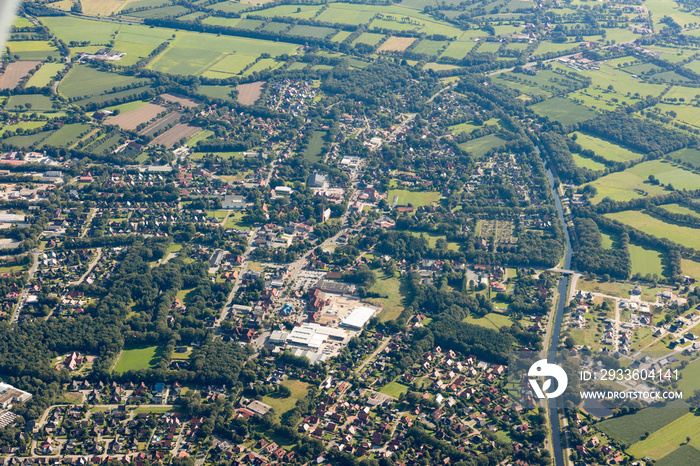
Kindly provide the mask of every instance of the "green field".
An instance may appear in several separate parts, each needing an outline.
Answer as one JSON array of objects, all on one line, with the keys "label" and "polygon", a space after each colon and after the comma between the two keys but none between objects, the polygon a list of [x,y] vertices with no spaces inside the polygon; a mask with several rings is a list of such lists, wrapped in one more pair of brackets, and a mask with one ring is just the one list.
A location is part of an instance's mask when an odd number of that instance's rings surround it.
[{"label": "green field", "polygon": [[65,125],[43,141],[39,148],[46,146],[63,147],[68,146],[72,143],[78,140],[78,138],[85,133],[92,129],[92,125],[86,124],[78,124]]},{"label": "green field", "polygon": [[595,199],[599,200],[608,197],[618,201],[624,201],[649,195],[659,195],[667,192],[661,185],[652,185],[648,180],[649,175],[653,175],[664,185],[671,184],[676,190],[689,189],[696,189],[700,184],[700,176],[673,163],[660,160],[654,160],[638,164],[622,172],[612,173],[590,183],[597,188],[598,193]]},{"label": "green field", "polygon": [[700,389],[700,359],[688,364],[681,372],[682,377],[678,384],[678,389],[682,391],[690,397],[696,390]]},{"label": "green field", "polygon": [[426,39],[419,42],[412,50],[413,52],[433,56],[438,54],[447,43],[443,41],[435,41]]},{"label": "green field", "polygon": [[325,131],[314,131],[311,139],[307,147],[304,151],[303,155],[304,159],[308,160],[312,162],[321,162],[321,153],[323,148],[324,142],[324,137],[328,133]]},{"label": "green field", "polygon": [[378,44],[385,36],[381,34],[373,33],[363,33],[352,43],[355,44],[361,43],[373,46]]},{"label": "green field", "polygon": [[42,87],[46,86],[57,73],[62,70],[66,66],[62,63],[45,63],[40,70],[35,73],[29,80],[27,83],[27,87]]},{"label": "green field", "polygon": [[235,100],[235,98],[230,96],[231,92],[237,95],[236,86],[234,85],[225,86],[207,85],[203,85],[198,88],[198,93],[214,98],[225,100]]},{"label": "green field", "polygon": [[470,315],[463,319],[463,322],[478,325],[480,326],[497,330],[502,327],[510,327],[514,322],[507,316],[503,314],[499,313],[492,312],[487,314],[483,317],[478,317]]},{"label": "green field", "polygon": [[640,211],[633,210],[607,214],[606,217],[614,219],[639,230],[659,238],[664,238],[690,248],[696,248],[700,249],[700,229],[696,229],[663,222]]},{"label": "green field", "polygon": [[388,194],[388,202],[392,205],[394,204],[393,200],[396,195],[398,198],[396,205],[406,205],[410,204],[416,208],[436,202],[441,198],[440,192],[417,190],[395,189],[391,189]]},{"label": "green field", "polygon": [[655,466],[672,466],[685,465],[700,464],[700,450],[691,445],[683,445],[655,462]]},{"label": "green field", "polygon": [[293,408],[298,400],[306,396],[310,386],[311,385],[298,380],[288,379],[282,382],[282,385],[286,387],[291,391],[291,395],[287,398],[281,398],[273,396],[264,396],[262,401],[272,407],[278,417]]},{"label": "green field", "polygon": [[685,259],[681,259],[681,266],[682,274],[690,276],[694,278],[700,282],[700,263]]},{"label": "green field", "polygon": [[[50,98],[41,94],[31,94],[27,95],[14,95],[9,98],[5,106],[5,110],[12,111],[51,111],[53,103]],[[26,106],[30,104],[31,110]]]},{"label": "green field", "polygon": [[100,95],[112,91],[114,87],[119,87],[148,82],[147,79],[124,76],[113,73],[104,72],[84,65],[74,65],[73,69],[68,73],[58,86],[58,90],[60,94],[67,98],[73,98]]},{"label": "green field", "polygon": [[388,277],[380,273],[381,277],[378,277],[375,284],[369,290],[370,293],[375,293],[384,297],[380,298],[373,297],[368,299],[369,302],[377,306],[380,306],[382,310],[379,314],[379,318],[382,322],[390,320],[396,320],[404,309],[403,302],[405,295],[404,287],[401,281],[398,277]]},{"label": "green field", "polygon": [[632,275],[639,273],[643,276],[647,274],[653,275],[655,274],[660,277],[663,275],[662,258],[662,254],[657,251],[630,244],[629,249],[631,264],[631,271]]},{"label": "green field", "polygon": [[[629,448],[628,452],[637,457],[644,457],[648,456],[654,459],[660,459],[676,449],[681,445],[686,443],[686,436],[691,438],[690,445],[697,449],[700,445],[700,417],[692,413],[688,413],[683,416],[668,424],[658,429],[653,429],[646,426],[646,431],[650,432],[649,437],[634,444]],[[681,411],[677,410],[668,409],[668,411]]]},{"label": "green field", "polygon": [[380,392],[398,399],[402,393],[405,394],[409,391],[409,387],[398,382],[392,381],[383,387]]},{"label": "green field", "polygon": [[643,155],[632,151],[602,139],[583,133],[577,132],[576,140],[575,142],[584,148],[592,151],[610,161],[624,162],[642,159]]},{"label": "green field", "polygon": [[449,57],[459,59],[463,58],[476,46],[477,42],[471,41],[464,42],[460,41],[454,41],[449,43],[448,47],[444,51],[441,56],[445,57]]},{"label": "green field", "polygon": [[160,360],[164,352],[164,348],[160,346],[151,346],[147,347],[126,349],[123,349],[113,369],[115,373],[122,373],[131,370],[135,370],[151,368],[155,367]]},{"label": "green field", "polygon": [[[267,53],[274,57],[284,54],[291,54],[296,50],[297,46],[293,44],[241,37],[227,36],[218,36],[210,34],[187,32],[180,31],[172,42],[170,47],[149,64],[149,68],[163,72],[182,75],[200,75],[215,67],[226,73],[236,73],[263,53]],[[220,72],[210,77],[224,78],[228,77]],[[228,57],[232,57],[222,64],[218,63]]]},{"label": "green field", "polygon": [[572,155],[576,165],[583,168],[587,168],[591,170],[598,171],[602,171],[606,168],[605,165],[596,161],[579,155],[574,153]]},{"label": "green field", "polygon": [[328,37],[335,34],[337,30],[332,28],[322,27],[303,25],[296,25],[286,33],[292,36],[307,37],[321,39]]},{"label": "green field", "polygon": [[700,167],[700,150],[695,149],[691,148],[686,148],[673,152],[669,153],[667,156],[674,160],[679,160],[690,164],[695,167]]},{"label": "green field", "polygon": [[689,412],[687,406],[683,401],[676,401],[672,406],[658,407],[654,407],[643,409],[633,414],[606,420],[597,424],[596,427],[608,435],[621,443],[632,444],[639,441],[644,436],[645,432],[655,432],[672,423]]},{"label": "green field", "polygon": [[547,117],[552,120],[558,121],[565,125],[569,125],[595,118],[598,114],[594,111],[582,105],[577,104],[566,98],[560,97],[555,97],[531,106],[530,108],[539,115]]},{"label": "green field", "polygon": [[489,135],[478,138],[459,144],[459,147],[468,152],[478,157],[483,157],[489,150],[504,146],[505,140],[494,134]]},{"label": "green field", "polygon": [[11,57],[17,56],[22,60],[45,60],[49,57],[58,58],[60,55],[58,51],[48,42],[44,41],[9,41],[6,45],[9,51]]}]

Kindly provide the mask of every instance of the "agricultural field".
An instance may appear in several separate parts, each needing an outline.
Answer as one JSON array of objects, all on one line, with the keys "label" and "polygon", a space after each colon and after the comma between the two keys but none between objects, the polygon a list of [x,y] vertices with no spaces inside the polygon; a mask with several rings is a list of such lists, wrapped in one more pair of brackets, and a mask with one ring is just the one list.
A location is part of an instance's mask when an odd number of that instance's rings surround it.
[{"label": "agricultural field", "polygon": [[231,100],[235,99],[230,95],[232,94],[237,95],[236,86],[229,85],[227,86],[203,85],[198,88],[198,93],[210,97],[225,100]]},{"label": "agricultural field", "polygon": [[264,80],[251,83],[237,85],[237,89],[238,93],[237,100],[240,103],[244,105],[254,105],[260,97],[262,93],[265,84]]},{"label": "agricultural field", "polygon": [[700,176],[668,161],[654,160],[641,163],[621,172],[612,173],[596,180],[590,184],[596,187],[598,191],[595,201],[608,197],[618,201],[624,201],[639,197],[645,197],[649,195],[658,195],[668,192],[663,186],[651,184],[648,179],[650,175],[654,175],[660,183],[666,185],[670,184],[676,190],[689,189],[696,189],[700,182]]},{"label": "agricultural field", "polygon": [[434,56],[439,54],[439,53],[447,43],[442,41],[434,41],[425,39],[419,42],[412,50],[413,52],[423,54]]},{"label": "agricultural field", "polygon": [[454,41],[449,43],[449,44],[441,56],[444,57],[448,57],[458,59],[462,59],[476,46],[477,42],[471,41]]},{"label": "agricultural field", "polygon": [[[179,31],[167,50],[150,63],[148,67],[161,72],[184,75],[200,75],[216,66],[221,70],[222,66],[218,63],[228,57],[233,57],[226,62],[231,68],[222,70],[226,73],[238,73],[249,63],[253,61],[263,53],[267,53],[274,57],[284,54],[292,54],[298,46],[293,44],[241,37],[225,36]],[[220,72],[218,77],[227,77]]]},{"label": "agricultural field", "polygon": [[178,124],[155,138],[150,144],[153,145],[161,145],[167,148],[169,148],[177,144],[182,140],[185,140],[200,130],[200,128],[186,124]]},{"label": "agricultural field", "polygon": [[574,160],[577,166],[583,168],[587,168],[594,171],[602,171],[607,167],[603,164],[589,158],[583,157],[578,154],[572,154]]},{"label": "agricultural field", "polygon": [[571,137],[576,137],[575,142],[585,149],[590,150],[610,161],[621,162],[634,161],[642,158],[643,154],[635,152],[618,145],[585,133],[578,132],[572,133]]},{"label": "agricultural field", "polygon": [[27,85],[29,87],[43,87],[49,84],[49,82],[66,66],[61,63],[44,63],[42,67],[28,80]]},{"label": "agricultural field", "polygon": [[0,89],[14,89],[27,74],[38,65],[41,63],[37,61],[18,61],[9,63],[0,75]]},{"label": "agricultural field", "polygon": [[555,97],[531,106],[530,108],[539,115],[548,117],[551,120],[558,121],[565,125],[569,125],[591,119],[596,117],[597,113],[589,108],[562,97]]},{"label": "agricultural field", "polygon": [[337,33],[337,30],[332,28],[303,25],[296,25],[286,33],[291,36],[308,37],[312,38],[321,39],[328,37],[331,37]]},{"label": "agricultural field", "polygon": [[323,22],[355,25],[368,24],[374,18],[377,13],[376,11],[368,11],[361,6],[363,5],[336,3],[331,3],[326,10],[319,15],[316,19]]},{"label": "agricultural field", "polygon": [[258,16],[269,17],[271,18],[276,16],[297,18],[304,19],[310,19],[317,13],[320,8],[318,5],[281,5],[254,12]]},{"label": "agricultural field", "polygon": [[78,124],[75,124],[66,125],[54,132],[47,138],[43,140],[39,148],[47,146],[60,147],[65,147],[76,141],[89,132],[93,128],[92,125],[76,123]]},{"label": "agricultural field", "polygon": [[418,39],[410,37],[401,37],[391,36],[376,50],[379,52],[401,52],[405,50],[410,46]]},{"label": "agricultural field", "polygon": [[60,56],[59,52],[49,42],[37,40],[38,41],[9,41],[6,45],[9,51],[9,56],[16,59],[23,60],[45,60],[49,57],[56,58]]},{"label": "agricultural field", "polygon": [[58,89],[60,94],[69,99],[73,98],[95,96],[111,92],[116,87],[122,87],[132,85],[146,84],[149,80],[142,78],[137,78],[105,72],[83,65],[75,65],[59,84]]},{"label": "agricultural field", "polygon": [[10,97],[4,107],[8,111],[52,111],[53,101],[48,97],[41,94],[30,94],[28,95],[15,95]]},{"label": "agricultural field", "polygon": [[[680,445],[690,445],[696,449],[700,448],[700,436],[690,434],[700,432],[700,416],[697,416],[693,413],[688,413],[674,421],[658,429],[645,429],[650,433],[649,437],[634,444],[627,450],[632,454],[638,457],[650,457],[656,460],[660,459],[672,452]],[[690,442],[686,444],[686,437],[690,436]]]},{"label": "agricultural field", "polygon": [[640,410],[634,414],[610,419],[598,423],[596,427],[612,438],[622,443],[631,444],[640,441],[646,432],[655,432],[672,423],[688,413],[687,405],[682,401],[676,401],[671,405],[663,407],[652,407]]},{"label": "agricultural field", "polygon": [[155,133],[164,129],[170,125],[176,122],[181,118],[183,114],[179,112],[171,112],[163,117],[151,123],[144,128],[138,133],[141,135],[154,135]]},{"label": "agricultural field", "polygon": [[696,281],[700,281],[700,263],[686,259],[681,259],[681,270],[683,275],[687,275],[696,279]]},{"label": "agricultural field", "polygon": [[202,104],[199,101],[184,97],[174,95],[165,93],[167,94],[161,94],[159,97],[168,102],[175,103],[179,105],[183,108],[194,108]]},{"label": "agricultural field", "polygon": [[648,274],[652,276],[656,275],[659,277],[663,277],[662,254],[657,251],[630,244],[629,246],[629,250],[631,265],[631,274],[634,275],[638,273],[645,277]]},{"label": "agricultural field", "polygon": [[136,110],[120,114],[116,116],[108,118],[105,123],[119,126],[121,128],[127,130],[135,130],[140,124],[145,123],[155,118],[160,113],[166,110],[166,108],[156,104],[149,104]]},{"label": "agricultural field", "polygon": [[151,368],[155,367],[162,357],[164,352],[164,348],[159,346],[148,346],[150,347],[132,348],[125,348],[120,354],[113,369],[115,373],[122,373],[131,370],[137,370]]},{"label": "agricultural field", "polygon": [[673,152],[669,153],[667,156],[674,160],[678,160],[685,163],[688,163],[697,168],[700,168],[700,150],[692,148],[686,148]]},{"label": "agricultural field", "polygon": [[359,43],[373,46],[378,44],[385,36],[381,34],[373,33],[363,33],[352,43],[355,44]]},{"label": "agricultural field", "polygon": [[644,232],[659,238],[664,238],[690,248],[697,248],[700,243],[700,229],[697,229],[666,223],[640,211],[632,210],[613,213],[605,214],[606,217],[613,219]]}]

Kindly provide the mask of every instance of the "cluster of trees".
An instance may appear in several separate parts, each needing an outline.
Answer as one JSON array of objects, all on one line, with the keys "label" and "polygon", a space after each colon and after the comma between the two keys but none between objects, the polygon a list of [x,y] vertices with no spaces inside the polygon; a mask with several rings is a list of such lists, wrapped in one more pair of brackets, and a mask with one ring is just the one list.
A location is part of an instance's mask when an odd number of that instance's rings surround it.
[{"label": "cluster of trees", "polygon": [[631,272],[631,265],[628,248],[629,242],[629,236],[625,231],[619,235],[620,247],[607,249],[602,246],[602,236],[597,225],[592,218],[575,218],[574,227],[571,232],[573,250],[572,259],[572,265],[575,270],[589,272],[602,276],[606,275],[619,279],[627,279]]},{"label": "cluster of trees", "polygon": [[579,128],[584,129],[592,134],[632,148],[644,154],[648,154],[648,158],[656,158],[668,153],[691,145],[696,142],[694,139],[672,130],[660,126],[654,123],[630,116],[625,112],[608,112],[599,117],[579,123]]}]

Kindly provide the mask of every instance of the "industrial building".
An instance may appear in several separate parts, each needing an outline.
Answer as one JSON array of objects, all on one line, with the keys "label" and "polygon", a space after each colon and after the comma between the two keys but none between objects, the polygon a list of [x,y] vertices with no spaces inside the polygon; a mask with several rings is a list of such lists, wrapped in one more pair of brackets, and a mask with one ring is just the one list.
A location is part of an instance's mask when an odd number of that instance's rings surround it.
[{"label": "industrial building", "polygon": [[370,319],[371,319],[379,308],[374,307],[363,306],[355,308],[346,318],[341,321],[341,325],[352,330],[362,330]]}]

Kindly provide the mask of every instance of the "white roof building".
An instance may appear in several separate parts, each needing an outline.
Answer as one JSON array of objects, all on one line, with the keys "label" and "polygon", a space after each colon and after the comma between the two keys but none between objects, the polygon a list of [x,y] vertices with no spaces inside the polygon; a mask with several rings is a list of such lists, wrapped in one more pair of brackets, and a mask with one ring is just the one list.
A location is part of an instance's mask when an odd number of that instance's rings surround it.
[{"label": "white roof building", "polygon": [[378,310],[379,309],[375,307],[362,306],[356,308],[345,318],[341,321],[341,325],[352,329],[361,330]]}]

